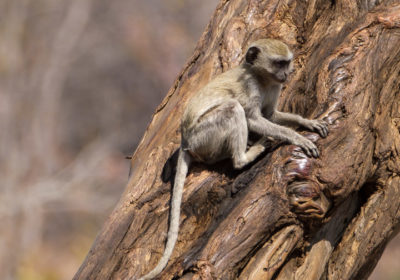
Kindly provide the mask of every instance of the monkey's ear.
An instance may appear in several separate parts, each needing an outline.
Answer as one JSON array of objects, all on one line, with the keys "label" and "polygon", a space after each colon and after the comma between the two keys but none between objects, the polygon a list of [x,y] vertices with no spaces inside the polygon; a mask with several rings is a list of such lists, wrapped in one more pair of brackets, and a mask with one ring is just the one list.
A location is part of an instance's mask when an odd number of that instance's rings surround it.
[{"label": "monkey's ear", "polygon": [[259,53],[260,53],[260,49],[256,47],[252,46],[254,47],[250,47],[247,52],[246,55],[245,60],[246,58],[246,62],[252,65],[257,58]]}]

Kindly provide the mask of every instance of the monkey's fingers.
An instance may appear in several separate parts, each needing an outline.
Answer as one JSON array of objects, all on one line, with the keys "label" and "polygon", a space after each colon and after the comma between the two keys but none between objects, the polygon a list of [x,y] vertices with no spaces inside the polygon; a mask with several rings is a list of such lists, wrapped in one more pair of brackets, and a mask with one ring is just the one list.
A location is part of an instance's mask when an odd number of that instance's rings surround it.
[{"label": "monkey's fingers", "polygon": [[304,152],[305,152],[308,157],[312,157],[312,154],[309,149],[307,149],[303,147],[304,148],[302,148]]},{"label": "monkey's fingers", "polygon": [[319,153],[318,149],[314,148],[316,149],[312,148],[306,148],[304,147],[302,148],[304,152],[305,152],[307,156],[311,158],[312,157],[317,158],[319,157]]},{"label": "monkey's fingers", "polygon": [[323,127],[324,135],[325,135],[324,138],[327,137],[329,132],[327,127]]},{"label": "monkey's fingers", "polygon": [[319,125],[318,125],[314,127],[314,131],[318,132],[318,134],[324,138],[326,137],[326,136],[323,126]]},{"label": "monkey's fingers", "polygon": [[316,146],[313,143],[312,147],[311,145],[307,145],[306,147],[303,147],[303,149],[306,153],[308,157],[312,157],[317,158],[319,157],[319,152]]},{"label": "monkey's fingers", "polygon": [[314,158],[318,158],[319,156],[319,152],[317,148],[313,149],[312,148],[312,153]]},{"label": "monkey's fingers", "polygon": [[307,140],[302,147],[303,149],[306,153],[308,157],[312,157],[317,158],[319,157],[319,153],[318,149],[315,145],[315,144],[310,141],[307,138]]},{"label": "monkey's fingers", "polygon": [[327,122],[326,124],[325,122],[324,129],[326,136],[327,136],[329,132],[328,126]]},{"label": "monkey's fingers", "polygon": [[323,137],[327,137],[328,133],[329,133],[328,124],[328,123],[324,121],[320,121],[320,124],[321,126],[325,136]]},{"label": "monkey's fingers", "polygon": [[327,130],[325,126],[321,126],[320,131],[321,129],[321,136],[324,138],[326,138],[328,134]]},{"label": "monkey's fingers", "polygon": [[321,120],[310,120],[308,124],[305,126],[310,130],[316,132],[322,137],[324,138],[327,137],[328,131],[326,122]]},{"label": "monkey's fingers", "polygon": [[323,138],[327,137],[328,133],[329,132],[327,127],[327,123],[323,121],[319,121],[314,127],[314,131],[316,130]]}]

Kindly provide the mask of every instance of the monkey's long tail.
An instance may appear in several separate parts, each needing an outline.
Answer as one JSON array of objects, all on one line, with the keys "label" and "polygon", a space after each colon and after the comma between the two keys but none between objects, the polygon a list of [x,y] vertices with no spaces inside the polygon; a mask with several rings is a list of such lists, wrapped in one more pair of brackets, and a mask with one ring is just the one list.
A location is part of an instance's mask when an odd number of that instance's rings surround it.
[{"label": "monkey's long tail", "polygon": [[181,202],[182,198],[184,183],[188,170],[191,159],[189,154],[181,148],[180,148],[178,157],[177,168],[171,201],[170,220],[166,246],[163,255],[154,269],[144,276],[143,276],[138,280],[148,280],[152,279],[162,272],[171,256],[178,236],[180,215]]}]

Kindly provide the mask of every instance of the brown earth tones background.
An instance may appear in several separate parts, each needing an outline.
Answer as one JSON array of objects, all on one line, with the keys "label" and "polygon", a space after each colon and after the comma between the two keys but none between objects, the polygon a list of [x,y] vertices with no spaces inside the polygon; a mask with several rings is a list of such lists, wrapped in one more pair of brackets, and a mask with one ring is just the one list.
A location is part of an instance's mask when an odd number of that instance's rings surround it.
[{"label": "brown earth tones background", "polygon": [[[117,202],[127,182],[129,163],[124,157],[133,153],[154,111],[165,95],[192,52],[217,4],[218,0],[152,0],[148,1],[132,0],[39,0],[0,0],[0,130],[0,222],[0,279],[11,280],[71,279],[86,255],[99,229]],[[389,244],[371,279],[400,279],[400,235]]]}]

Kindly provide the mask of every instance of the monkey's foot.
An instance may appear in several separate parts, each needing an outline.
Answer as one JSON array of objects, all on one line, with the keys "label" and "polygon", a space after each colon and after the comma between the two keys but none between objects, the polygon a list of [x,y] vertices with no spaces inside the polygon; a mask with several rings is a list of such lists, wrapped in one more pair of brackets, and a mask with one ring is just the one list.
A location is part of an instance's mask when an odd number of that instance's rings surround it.
[{"label": "monkey's foot", "polygon": [[250,147],[246,153],[247,158],[251,161],[252,161],[260,155],[261,153],[265,151],[265,147],[264,145],[260,143],[256,143],[256,144]]}]

